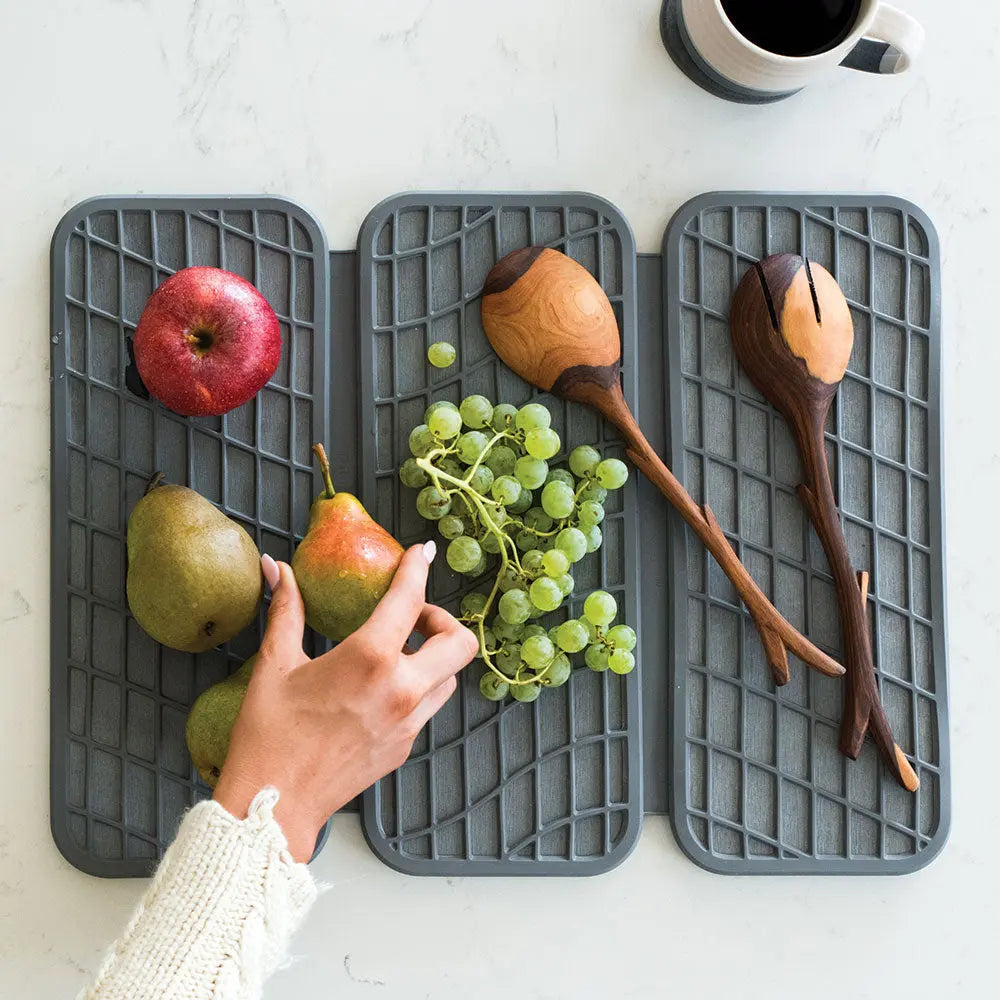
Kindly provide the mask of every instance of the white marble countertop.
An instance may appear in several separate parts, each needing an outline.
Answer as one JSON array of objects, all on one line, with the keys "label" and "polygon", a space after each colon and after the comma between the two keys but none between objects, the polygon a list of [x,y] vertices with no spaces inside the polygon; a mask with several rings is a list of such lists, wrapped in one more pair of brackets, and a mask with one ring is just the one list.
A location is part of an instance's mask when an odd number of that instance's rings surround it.
[{"label": "white marble countertop", "polygon": [[[1000,452],[994,442],[996,382],[1000,358],[991,258],[996,246],[1000,23],[975,0],[900,0],[928,29],[926,54],[909,77],[883,80],[845,71],[783,104],[758,109],[726,104],[699,92],[674,68],[658,41],[658,0],[509,0],[501,5],[464,0],[371,0],[363,5],[302,0],[53,0],[4,5],[0,35],[0,316],[0,461],[6,488],[0,523],[4,569],[0,581],[0,780],[0,996],[49,1000],[73,996],[121,928],[144,883],[96,880],[63,861],[48,831],[48,243],[62,212],[85,196],[107,193],[278,193],[299,200],[320,218],[333,248],[353,247],[360,222],[373,203],[403,188],[588,189],[617,202],[635,229],[640,251],[655,251],[674,209],[695,193],[721,188],[894,192],[918,202],[937,223],[943,250],[946,517],[954,815],[950,842],[927,870],[901,879],[736,879],[707,875],[681,856],[664,818],[648,818],[636,853],[614,873],[592,880],[415,880],[389,871],[365,847],[355,817],[339,817],[315,873],[331,884],[296,942],[296,962],[270,982],[266,997],[528,998],[680,996],[762,998],[986,996],[993,988],[998,910],[996,751],[991,745],[1000,698],[997,532],[978,526],[1000,494]],[[516,951],[490,942],[491,929],[516,944]]]}]

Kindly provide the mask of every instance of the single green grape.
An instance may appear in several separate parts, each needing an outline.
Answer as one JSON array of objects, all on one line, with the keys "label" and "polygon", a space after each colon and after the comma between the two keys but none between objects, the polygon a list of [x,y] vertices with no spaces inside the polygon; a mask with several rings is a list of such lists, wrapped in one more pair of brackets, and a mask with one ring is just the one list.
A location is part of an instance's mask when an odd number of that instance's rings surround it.
[{"label": "single green grape", "polygon": [[529,619],[532,608],[532,602],[527,592],[519,588],[514,588],[503,593],[498,602],[498,613],[506,621],[512,623],[523,623]]},{"label": "single green grape", "polygon": [[535,624],[527,624],[523,626],[522,637],[521,635],[522,642],[530,638],[540,636],[546,636],[547,634],[546,630],[542,626]]},{"label": "single green grape", "polygon": [[456,572],[465,574],[471,572],[477,568],[482,557],[482,551],[479,543],[476,539],[463,535],[453,539],[447,547],[446,558],[449,566]]},{"label": "single green grape", "polygon": [[596,643],[598,639],[598,634],[597,627],[585,617],[578,619],[587,631],[588,637],[588,641],[591,643]]},{"label": "single green grape", "polygon": [[466,594],[462,599],[460,606],[461,614],[469,616],[481,614],[485,608],[488,600],[488,596],[482,592],[473,591]]},{"label": "single green grape", "polygon": [[582,501],[577,508],[577,518],[581,527],[586,528],[598,525],[602,522],[605,516],[605,511],[603,505],[594,501]]},{"label": "single green grape", "polygon": [[600,454],[594,447],[587,445],[582,445],[573,449],[568,458],[569,467],[575,476],[582,478],[593,475],[601,460]]},{"label": "single green grape", "polygon": [[568,656],[564,653],[558,653],[554,658],[540,681],[543,686],[556,687],[564,685],[568,680],[572,671],[572,665]]},{"label": "single green grape", "polygon": [[493,405],[484,395],[474,394],[464,398],[458,407],[465,425],[476,430],[489,425],[493,415]]},{"label": "single green grape", "polygon": [[517,457],[511,448],[502,444],[493,445],[484,462],[496,477],[500,477],[513,474]]},{"label": "single green grape", "polygon": [[571,472],[565,469],[559,468],[550,470],[546,478],[546,483],[557,481],[563,482],[575,491],[576,489],[576,482]]},{"label": "single green grape", "polygon": [[569,517],[575,506],[575,499],[573,489],[564,482],[554,481],[545,485],[541,495],[541,505],[547,514],[557,520]]},{"label": "single green grape", "polygon": [[438,445],[426,424],[419,424],[411,430],[408,440],[409,448],[413,456],[417,458],[425,457],[430,452]]},{"label": "single green grape", "polygon": [[503,475],[496,479],[493,484],[491,491],[493,498],[502,504],[507,505],[514,503],[520,495],[522,487],[520,483],[513,476],[507,475]]},{"label": "single green grape", "polygon": [[507,403],[501,403],[494,406],[491,421],[491,425],[494,430],[498,432],[502,432],[506,431],[514,426],[514,419],[517,413],[517,407]]},{"label": "single green grape", "polygon": [[554,610],[561,605],[563,598],[563,593],[557,582],[544,576],[533,581],[529,589],[530,602],[544,613]]},{"label": "single green grape", "polygon": [[400,481],[406,486],[412,488],[420,488],[428,484],[428,476],[417,464],[414,458],[410,457],[405,460],[400,467],[399,474]]},{"label": "single green grape", "polygon": [[430,415],[440,409],[448,409],[458,413],[458,407],[450,401],[446,400],[438,400],[433,402],[426,408],[423,419],[423,423],[428,423]]},{"label": "single green grape", "polygon": [[516,501],[508,506],[508,510],[513,514],[521,514],[526,512],[531,506],[533,502],[533,495],[531,490],[522,487],[521,491]]},{"label": "single green grape", "polygon": [[480,541],[481,546],[484,552],[493,555],[499,554],[501,545],[500,540],[497,535],[490,531],[485,534]]},{"label": "single green grape", "polygon": [[550,627],[547,632],[548,637],[554,644],[558,646],[558,633],[562,623]]},{"label": "single green grape", "polygon": [[430,520],[438,520],[449,513],[452,501],[449,497],[442,494],[433,486],[427,486],[418,493],[416,500],[416,508],[421,517]]},{"label": "single green grape", "polygon": [[585,535],[587,547],[587,552],[590,553],[597,551],[601,546],[603,541],[603,535],[600,527],[594,525],[584,529],[583,534]]},{"label": "single green grape", "polygon": [[510,686],[510,694],[516,701],[528,703],[535,701],[539,696],[541,689],[538,683],[523,684]]},{"label": "single green grape", "polygon": [[570,596],[574,590],[575,584],[574,578],[569,573],[565,573],[555,580],[564,598]]},{"label": "single green grape", "polygon": [[497,638],[505,642],[519,642],[523,636],[526,626],[521,623],[508,623],[498,616],[494,621],[492,627]]},{"label": "single green grape", "polygon": [[473,430],[461,434],[456,444],[459,459],[467,465],[473,465],[488,446],[489,440],[485,434],[477,430]]},{"label": "single green grape", "polygon": [[632,652],[624,649],[615,649],[609,655],[608,660],[610,669],[617,674],[626,674],[632,671],[635,665],[635,658]]},{"label": "single green grape", "polygon": [[523,487],[529,490],[533,490],[543,486],[548,472],[547,463],[539,457],[534,457],[530,454],[517,459],[515,466],[514,474]]},{"label": "single green grape", "polygon": [[438,530],[443,537],[450,540],[457,538],[465,533],[465,524],[463,520],[460,516],[453,514],[447,514],[438,520]]},{"label": "single green grape", "polygon": [[463,478],[465,474],[465,470],[461,464],[454,458],[450,456],[445,456],[436,460],[435,467],[444,472],[456,478]]},{"label": "single green grape", "polygon": [[455,438],[460,434],[462,426],[462,419],[458,411],[442,407],[430,414],[427,425],[431,433],[440,441],[448,441]]},{"label": "single green grape", "polygon": [[525,527],[540,532],[548,532],[552,527],[554,522],[550,516],[540,507],[532,507],[524,515],[523,520]]},{"label": "single green grape", "polygon": [[571,563],[576,563],[587,554],[587,538],[580,529],[573,527],[566,527],[556,537],[556,549],[563,552]]},{"label": "single green grape", "polygon": [[573,653],[581,651],[587,646],[589,639],[587,629],[578,621],[574,619],[569,619],[558,627],[556,643],[564,652]]},{"label": "single green grape", "polygon": [[487,700],[494,701],[501,701],[506,697],[510,689],[508,683],[504,681],[491,671],[489,671],[480,678],[479,687],[481,693]]},{"label": "single green grape", "polygon": [[[570,564],[570,560],[565,552],[556,547],[547,552],[543,553],[541,563],[542,568],[547,576],[557,578],[568,572]],[[557,537],[557,545],[558,547],[558,535]]]},{"label": "single green grape", "polygon": [[515,419],[515,424],[518,429],[526,432],[535,428],[548,428],[551,423],[551,414],[545,406],[539,403],[529,403],[519,409]]},{"label": "single green grape", "polygon": [[609,629],[606,635],[606,639],[617,649],[624,650],[630,652],[634,649],[637,643],[637,637],[635,631],[629,626],[625,624],[618,624]]},{"label": "single green grape", "polygon": [[596,590],[587,597],[584,603],[584,615],[596,626],[607,626],[613,621],[617,613],[617,603],[611,594],[602,590]]},{"label": "single green grape", "polygon": [[525,448],[529,456],[542,460],[548,460],[557,455],[561,447],[561,442],[558,433],[548,427],[534,427],[526,432],[525,439]]},{"label": "single green grape", "polygon": [[606,649],[601,645],[594,644],[588,647],[585,654],[585,660],[586,666],[595,671],[602,672],[608,669],[609,665],[609,655]]},{"label": "single green grape", "polygon": [[534,635],[524,641],[521,648],[521,658],[532,670],[539,671],[551,662],[556,654],[556,648],[544,633],[543,635]]},{"label": "single green grape", "polygon": [[503,592],[521,587],[522,585],[522,579],[513,565],[509,565],[498,575],[498,587]]},{"label": "single green grape", "polygon": [[454,346],[444,341],[438,341],[430,345],[427,351],[427,356],[429,361],[434,367],[441,368],[446,368],[455,362],[456,354],[456,350]]},{"label": "single green grape", "polygon": [[505,674],[512,677],[516,672],[520,666],[521,662],[520,653],[520,644],[516,643],[505,643],[496,656],[496,666]]},{"label": "single green grape", "polygon": [[[534,575],[538,575],[542,570],[544,566],[544,561],[547,554],[536,548],[530,547],[521,558],[521,566],[525,571]],[[535,543],[535,535],[525,532],[531,540],[532,545]],[[522,537],[519,533],[518,540]]]},{"label": "single green grape", "polygon": [[611,490],[621,488],[628,479],[628,469],[624,462],[614,458],[601,461],[597,467],[594,476],[601,487]]},{"label": "single green grape", "polygon": [[483,496],[489,495],[495,477],[491,469],[485,464],[480,464],[470,478],[469,483],[470,488]]},{"label": "single green grape", "polygon": [[[534,548],[536,541],[536,537],[534,533],[524,530],[520,530],[515,537],[515,544],[519,550],[526,553]],[[524,566],[523,559],[522,560],[522,566]]]},{"label": "single green grape", "polygon": [[603,504],[607,496],[608,491],[603,487],[594,482],[587,485],[580,493],[578,499],[581,501],[591,501]]}]

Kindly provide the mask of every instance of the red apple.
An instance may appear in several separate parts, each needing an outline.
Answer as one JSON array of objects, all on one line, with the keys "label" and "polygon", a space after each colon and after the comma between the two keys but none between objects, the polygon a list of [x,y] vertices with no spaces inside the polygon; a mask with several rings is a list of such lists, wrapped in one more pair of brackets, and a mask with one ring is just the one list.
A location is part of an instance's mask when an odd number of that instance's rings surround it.
[{"label": "red apple", "polygon": [[269,303],[253,285],[238,275],[214,267],[196,266],[180,270],[157,287],[144,308],[134,336],[134,355],[139,374],[150,393],[173,411],[186,416],[222,415],[250,399],[266,384],[277,368],[282,350],[279,321]]}]

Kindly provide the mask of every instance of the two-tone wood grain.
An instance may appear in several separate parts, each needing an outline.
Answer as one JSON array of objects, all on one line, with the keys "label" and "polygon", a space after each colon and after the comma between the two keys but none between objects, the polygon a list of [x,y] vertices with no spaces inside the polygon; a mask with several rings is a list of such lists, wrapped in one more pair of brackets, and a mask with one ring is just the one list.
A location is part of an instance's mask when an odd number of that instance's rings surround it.
[{"label": "two-tone wood grain", "polygon": [[795,630],[772,605],[740,561],[708,506],[696,503],[648,443],[623,398],[620,377],[620,336],[614,313],[607,296],[587,270],[567,256],[552,249],[530,247],[509,254],[492,268],[483,291],[482,315],[485,332],[498,355],[513,370],[540,389],[592,406],[618,428],[626,443],[628,457],[666,497],[718,561],[754,619],[776,684],[789,681],[788,649],[822,673],[837,677],[844,669]]},{"label": "two-tone wood grain", "polygon": [[791,253],[769,257],[748,270],[737,288],[730,311],[731,337],[737,357],[755,385],[784,416],[794,434],[803,463],[804,481],[797,490],[826,553],[836,590],[845,650],[845,704],[840,737],[841,752],[856,760],[868,730],[888,767],[903,786],[912,791],[920,785],[916,773],[894,740],[878,692],[865,606],[868,586],[867,574],[854,574],[841,526],[825,453],[824,430],[827,414],[850,360],[854,331],[848,303],[834,278],[820,266]]}]

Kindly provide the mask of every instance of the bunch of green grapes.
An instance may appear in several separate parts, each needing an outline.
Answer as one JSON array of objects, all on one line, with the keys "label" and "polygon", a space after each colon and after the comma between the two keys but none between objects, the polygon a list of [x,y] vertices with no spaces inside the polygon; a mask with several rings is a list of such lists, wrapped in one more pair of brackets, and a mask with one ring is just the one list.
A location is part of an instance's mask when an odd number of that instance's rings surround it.
[{"label": "bunch of green grapes", "polygon": [[573,654],[582,653],[590,669],[627,673],[634,668],[635,633],[628,625],[612,625],[618,610],[613,596],[601,590],[587,596],[582,619],[571,619],[547,630],[535,620],[558,609],[574,590],[572,566],[601,547],[604,503],[609,491],[621,488],[629,477],[626,465],[616,458],[605,459],[591,446],[578,446],[569,455],[567,468],[551,468],[549,462],[559,454],[562,445],[546,406],[536,402],[518,408],[505,402],[495,405],[482,395],[470,395],[457,406],[447,401],[430,404],[421,423],[409,435],[410,456],[398,470],[402,484],[418,490],[415,507],[423,518],[437,522],[440,534],[447,540],[446,559],[452,569],[471,578],[483,576],[493,556],[499,561],[491,590],[469,592],[461,602],[461,620],[476,633],[486,670],[479,687],[484,697],[501,701],[508,693],[521,702],[535,701],[543,686],[560,686],[571,676]]}]

